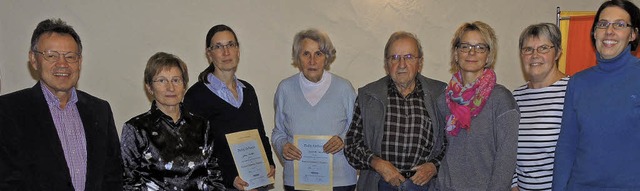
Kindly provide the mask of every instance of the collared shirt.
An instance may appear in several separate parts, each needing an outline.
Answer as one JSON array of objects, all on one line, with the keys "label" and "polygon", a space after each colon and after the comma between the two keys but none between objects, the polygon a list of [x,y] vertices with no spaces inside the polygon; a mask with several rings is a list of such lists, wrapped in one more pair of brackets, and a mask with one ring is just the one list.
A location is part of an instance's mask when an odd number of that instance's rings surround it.
[{"label": "collared shirt", "polygon": [[434,136],[431,118],[428,113],[424,103],[424,94],[420,81],[415,79],[416,83],[414,90],[405,97],[402,96],[391,79],[389,79],[388,86],[388,98],[389,104],[386,109],[384,127],[384,132],[381,150],[381,158],[390,162],[400,170],[409,170],[414,167],[427,162],[427,157],[430,153],[433,147]]},{"label": "collared shirt", "polygon": [[[445,153],[443,152],[432,160],[426,161],[433,147],[434,140],[432,121],[426,109],[424,102],[424,94],[420,81],[416,80],[416,86],[413,92],[409,94],[406,98],[402,97],[391,80],[389,78],[387,97],[389,104],[386,108],[384,123],[384,132],[381,147],[381,152],[379,157],[390,162],[400,170],[409,170],[418,165],[428,162],[432,162],[438,167]],[[359,102],[356,100],[352,125],[347,136],[351,136],[358,143],[346,143],[356,147],[350,152],[346,152],[347,157],[356,159],[349,162],[357,169],[366,169],[371,167],[371,160],[376,154],[371,151],[363,141],[364,137],[363,120]],[[377,145],[367,145],[374,148]]]},{"label": "collared shirt", "polygon": [[76,104],[78,99],[75,87],[71,89],[71,97],[64,108],[60,108],[60,100],[41,82],[40,84],[50,111],[61,144],[72,181],[75,190],[85,190],[86,173],[87,163],[86,140],[84,129]]},{"label": "collared shirt", "polygon": [[245,88],[245,85],[243,84],[234,76],[234,80],[236,81],[236,88],[238,95],[238,99],[236,99],[230,89],[219,79],[214,75],[210,73],[207,77],[209,83],[205,84],[211,91],[219,97],[235,107],[238,108],[242,105],[243,99],[243,88]]}]

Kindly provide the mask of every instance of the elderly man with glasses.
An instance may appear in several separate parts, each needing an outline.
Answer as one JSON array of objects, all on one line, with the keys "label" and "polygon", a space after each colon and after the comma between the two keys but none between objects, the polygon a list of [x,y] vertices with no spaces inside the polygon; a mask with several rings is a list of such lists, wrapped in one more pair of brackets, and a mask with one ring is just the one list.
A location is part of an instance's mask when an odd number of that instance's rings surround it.
[{"label": "elderly man with glasses", "polygon": [[430,181],[437,172],[438,167],[444,155],[445,146],[444,119],[437,109],[435,102],[436,98],[441,95],[446,85],[442,82],[424,77],[420,74],[423,64],[423,52],[419,41],[415,35],[404,31],[393,33],[386,44],[384,53],[386,76],[359,89],[352,123],[346,137],[345,154],[350,164],[361,171],[356,189],[369,191],[384,190],[427,190]]}]

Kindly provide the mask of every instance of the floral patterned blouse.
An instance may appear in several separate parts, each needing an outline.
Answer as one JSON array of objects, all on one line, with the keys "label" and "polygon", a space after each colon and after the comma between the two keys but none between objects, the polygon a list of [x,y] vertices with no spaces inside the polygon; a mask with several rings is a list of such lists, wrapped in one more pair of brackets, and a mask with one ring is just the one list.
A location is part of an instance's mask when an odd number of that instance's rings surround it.
[{"label": "floral patterned blouse", "polygon": [[188,112],[180,104],[181,116],[177,123],[158,109],[154,100],[149,111],[135,117],[125,123],[122,132],[121,143],[122,155],[124,166],[124,190],[224,190],[221,173],[216,159],[213,155],[213,136],[207,120]]}]

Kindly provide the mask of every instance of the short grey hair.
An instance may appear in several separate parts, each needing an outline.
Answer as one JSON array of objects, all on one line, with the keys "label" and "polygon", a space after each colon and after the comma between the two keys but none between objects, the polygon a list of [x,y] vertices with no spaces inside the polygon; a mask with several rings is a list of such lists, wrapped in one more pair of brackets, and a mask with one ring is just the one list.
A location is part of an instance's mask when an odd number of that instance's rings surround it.
[{"label": "short grey hair", "polygon": [[418,52],[418,57],[421,58],[423,57],[423,52],[421,44],[419,40],[415,34],[409,32],[403,31],[397,31],[392,34],[389,38],[385,46],[384,52],[384,56],[385,64],[387,59],[390,55],[389,54],[389,50],[394,42],[398,40],[407,38],[410,39],[414,40],[416,44]]},{"label": "short grey hair", "polygon": [[547,39],[552,43],[556,52],[560,52],[562,38],[560,30],[555,24],[549,23],[540,23],[538,24],[534,24],[529,26],[523,30],[520,36],[519,41],[519,48],[521,51],[523,47],[526,40],[530,38]]},{"label": "short grey hair", "polygon": [[314,28],[309,29],[300,31],[294,37],[294,41],[292,47],[292,61],[293,59],[292,65],[298,68],[301,66],[300,59],[300,52],[302,48],[302,41],[305,39],[309,39],[314,41],[318,43],[320,51],[325,55],[326,59],[325,58],[324,69],[329,71],[330,66],[336,58],[336,50],[333,45],[328,35],[324,32]]}]

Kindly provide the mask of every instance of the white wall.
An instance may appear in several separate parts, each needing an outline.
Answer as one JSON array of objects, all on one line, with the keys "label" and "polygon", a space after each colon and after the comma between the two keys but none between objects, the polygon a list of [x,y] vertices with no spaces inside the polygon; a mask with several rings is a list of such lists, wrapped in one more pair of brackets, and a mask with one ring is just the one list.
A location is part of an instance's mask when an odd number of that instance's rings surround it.
[{"label": "white wall", "polygon": [[[227,24],[235,30],[241,43],[241,60],[237,76],[253,84],[258,94],[262,113],[268,136],[273,128],[273,95],[279,81],[297,72],[291,65],[291,46],[294,33],[309,27],[316,27],[327,31],[337,50],[337,58],[330,71],[350,80],[356,89],[385,75],[383,68],[383,48],[390,34],[395,31],[402,30],[416,33],[423,43],[425,55],[424,75],[447,82],[451,75],[448,71],[450,41],[455,30],[461,23],[477,20],[485,21],[495,29],[499,42],[498,58],[496,66],[498,82],[512,89],[524,84],[518,54],[518,38],[521,31],[528,25],[541,22],[555,22],[556,7],[560,6],[564,10],[580,10],[595,11],[603,0],[495,0],[487,1],[465,0],[450,1],[442,0],[352,0],[299,1],[271,0],[267,1],[225,0],[177,1],[165,0],[138,0],[88,1],[0,0],[0,95],[33,86],[36,82],[29,74],[27,62],[31,34],[38,22],[48,18],[61,18],[74,27],[81,37],[84,46],[82,72],[78,88],[110,102],[118,129],[128,119],[149,109],[150,104],[144,94],[142,75],[147,60],[154,52],[163,51],[175,54],[184,60],[189,68],[191,85],[197,80],[197,76],[207,65],[204,54],[205,36],[209,28],[217,24]],[[281,190],[281,177],[282,167],[278,166],[276,190]],[[635,4],[640,5],[640,0],[634,0]]]}]

